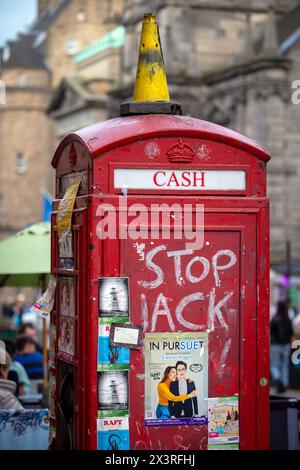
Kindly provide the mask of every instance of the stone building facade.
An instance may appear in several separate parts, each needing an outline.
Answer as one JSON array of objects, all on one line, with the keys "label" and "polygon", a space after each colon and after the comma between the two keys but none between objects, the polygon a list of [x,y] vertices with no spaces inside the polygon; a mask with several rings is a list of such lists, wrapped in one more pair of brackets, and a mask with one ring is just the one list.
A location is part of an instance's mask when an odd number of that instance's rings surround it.
[{"label": "stone building facade", "polygon": [[[292,82],[300,79],[300,4],[294,1],[231,1],[180,0],[176,1],[147,1],[146,11],[158,10],[158,20],[171,98],[182,103],[184,114],[218,123],[227,126],[260,142],[271,151],[272,159],[268,165],[268,188],[271,201],[271,259],[273,265],[281,265],[281,269],[285,269],[288,241],[291,248],[291,257],[295,265],[294,270],[300,273],[300,211],[299,207],[300,193],[300,154],[299,149],[300,105],[292,104]],[[138,49],[139,33],[146,2],[127,2],[125,4],[124,23],[126,30],[126,38],[123,50],[123,85],[113,96],[112,116],[116,114],[119,102],[126,99],[132,94],[138,56],[131,53]]]},{"label": "stone building facade", "polygon": [[[72,76],[77,74],[77,66],[74,60],[74,55],[113,29],[119,23],[123,5],[122,0],[39,0],[38,5],[38,17],[28,32],[20,34],[16,40],[8,42],[0,52],[0,79],[6,84],[6,103],[0,105],[0,239],[8,236],[27,225],[41,220],[42,212],[42,191],[47,190],[50,194],[54,194],[54,174],[50,161],[61,134],[56,134],[54,121],[48,113],[49,107],[60,93],[64,77],[70,77],[67,83],[72,82],[73,88],[83,90],[85,100],[84,109],[93,105],[96,109],[99,105],[97,78],[92,77],[86,87],[76,77],[72,80]],[[89,120],[84,120],[74,117],[74,128],[89,124],[99,119],[104,119],[108,113],[89,112]],[[70,102],[70,93],[65,99]]]},{"label": "stone building facade", "polygon": [[[131,97],[135,77],[142,17],[145,12],[155,11],[157,14],[171,98],[182,103],[185,114],[219,123],[258,140],[270,150],[273,157],[269,165],[268,177],[269,195],[271,199],[271,250],[273,263],[284,265],[286,258],[286,242],[290,240],[292,260],[300,262],[300,218],[299,151],[300,105],[291,104],[292,82],[300,79],[300,6],[297,0],[164,0],[39,0],[39,18],[31,28],[31,51],[39,55],[38,65],[33,66],[30,62],[20,67],[17,56],[12,67],[2,58],[1,77],[13,82],[13,91],[8,83],[7,106],[0,106],[0,137],[4,144],[0,149],[0,237],[40,218],[38,193],[45,184],[51,193],[53,176],[49,162],[57,141],[66,133],[99,120],[118,115],[120,102]],[[20,175],[14,171],[21,141],[28,155],[28,171]],[[13,194],[17,186],[23,189],[22,201],[26,199],[27,209],[19,207],[20,197]],[[35,106],[30,115],[16,110],[21,105]],[[26,68],[27,81],[33,86],[25,85],[21,75]]]}]

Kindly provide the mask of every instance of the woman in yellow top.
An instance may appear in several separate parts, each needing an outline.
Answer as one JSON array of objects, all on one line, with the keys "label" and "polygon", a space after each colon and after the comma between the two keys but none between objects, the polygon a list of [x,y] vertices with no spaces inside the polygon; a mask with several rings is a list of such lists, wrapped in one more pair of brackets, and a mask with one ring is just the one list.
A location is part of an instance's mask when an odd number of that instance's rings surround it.
[{"label": "woman in yellow top", "polygon": [[196,396],[196,390],[194,390],[190,393],[185,395],[181,395],[177,396],[170,392],[170,384],[176,380],[176,371],[175,367],[169,366],[165,369],[163,377],[157,388],[159,403],[156,410],[156,415],[158,419],[170,419],[171,417],[170,412],[168,406],[169,401],[177,402],[184,401],[188,399]]}]

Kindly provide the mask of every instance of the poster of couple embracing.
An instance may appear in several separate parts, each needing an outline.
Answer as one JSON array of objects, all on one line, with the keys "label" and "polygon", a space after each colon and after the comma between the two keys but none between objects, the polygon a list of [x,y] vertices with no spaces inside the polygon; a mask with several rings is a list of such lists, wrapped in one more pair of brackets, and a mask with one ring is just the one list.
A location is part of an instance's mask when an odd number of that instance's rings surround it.
[{"label": "poster of couple embracing", "polygon": [[149,333],[145,335],[145,426],[194,425],[207,425],[208,350],[208,333],[190,333]]}]

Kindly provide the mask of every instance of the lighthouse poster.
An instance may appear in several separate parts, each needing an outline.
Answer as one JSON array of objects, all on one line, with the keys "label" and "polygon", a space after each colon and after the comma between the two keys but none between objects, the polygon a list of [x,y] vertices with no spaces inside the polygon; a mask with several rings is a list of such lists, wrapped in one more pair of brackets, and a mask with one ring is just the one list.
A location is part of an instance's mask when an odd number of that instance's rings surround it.
[{"label": "lighthouse poster", "polygon": [[98,371],[98,404],[99,416],[121,416],[128,413],[128,370],[116,370],[112,371]]},{"label": "lighthouse poster", "polygon": [[208,407],[207,403],[208,391],[208,333],[185,332],[187,333],[145,333],[145,426],[158,426],[191,425],[198,426],[207,425],[207,413]]},{"label": "lighthouse poster", "polygon": [[124,277],[100,277],[99,280],[99,317],[129,317],[129,295],[128,278]]}]

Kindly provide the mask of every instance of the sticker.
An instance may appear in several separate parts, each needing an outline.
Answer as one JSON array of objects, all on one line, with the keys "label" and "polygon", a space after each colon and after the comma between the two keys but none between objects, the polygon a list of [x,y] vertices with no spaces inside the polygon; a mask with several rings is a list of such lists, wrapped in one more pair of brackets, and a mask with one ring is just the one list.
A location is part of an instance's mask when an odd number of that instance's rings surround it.
[{"label": "sticker", "polygon": [[56,277],[52,276],[50,276],[50,278],[47,289],[33,306],[31,306],[29,310],[34,313],[39,313],[42,317],[46,318],[51,312],[52,311],[55,299],[56,279]]},{"label": "sticker", "polygon": [[102,371],[98,372],[98,410],[128,410],[128,370],[123,370],[121,371],[117,370],[115,371]]},{"label": "sticker", "polygon": [[129,318],[127,317],[98,317],[98,325],[102,324],[109,325],[107,324],[111,325],[114,323],[124,324],[129,323]]},{"label": "sticker", "polygon": [[208,444],[216,444],[235,443],[239,442],[239,413],[238,396],[229,397],[208,398]]},{"label": "sticker", "polygon": [[208,363],[208,333],[188,333],[157,333],[145,334],[145,426],[195,425],[207,425]]},{"label": "sticker", "polygon": [[111,325],[110,334],[110,345],[122,347],[126,346],[130,348],[136,349],[140,349],[142,346],[142,326],[135,326],[128,324],[121,324],[115,323]]},{"label": "sticker", "polygon": [[70,232],[71,228],[71,221],[73,209],[77,193],[80,183],[80,179],[69,186],[60,202],[59,201],[57,216],[57,227],[58,237],[60,241],[64,237]]},{"label": "sticker", "polygon": [[60,320],[59,331],[58,348],[58,352],[59,356],[65,358],[69,359],[73,359],[75,351],[74,348],[74,320],[70,318],[66,317],[61,317]]},{"label": "sticker", "polygon": [[97,419],[97,450],[129,450],[129,428],[128,417],[110,417],[112,418]]},{"label": "sticker", "polygon": [[[98,325],[98,370],[111,368],[112,369],[121,364],[129,364],[130,352],[129,348],[112,346],[109,341],[111,325]],[[103,364],[106,367],[102,367]]]},{"label": "sticker", "polygon": [[129,297],[128,278],[122,277],[103,277],[99,279],[99,317],[129,317]]},{"label": "sticker", "polygon": [[75,295],[74,282],[74,278],[68,277],[60,277],[59,280],[60,303],[60,311],[61,315],[74,316],[74,312],[75,306],[74,307]]},{"label": "sticker", "polygon": [[53,369],[55,368],[55,359],[56,339],[56,326],[52,324],[50,326],[50,333],[49,352],[49,367]]}]

